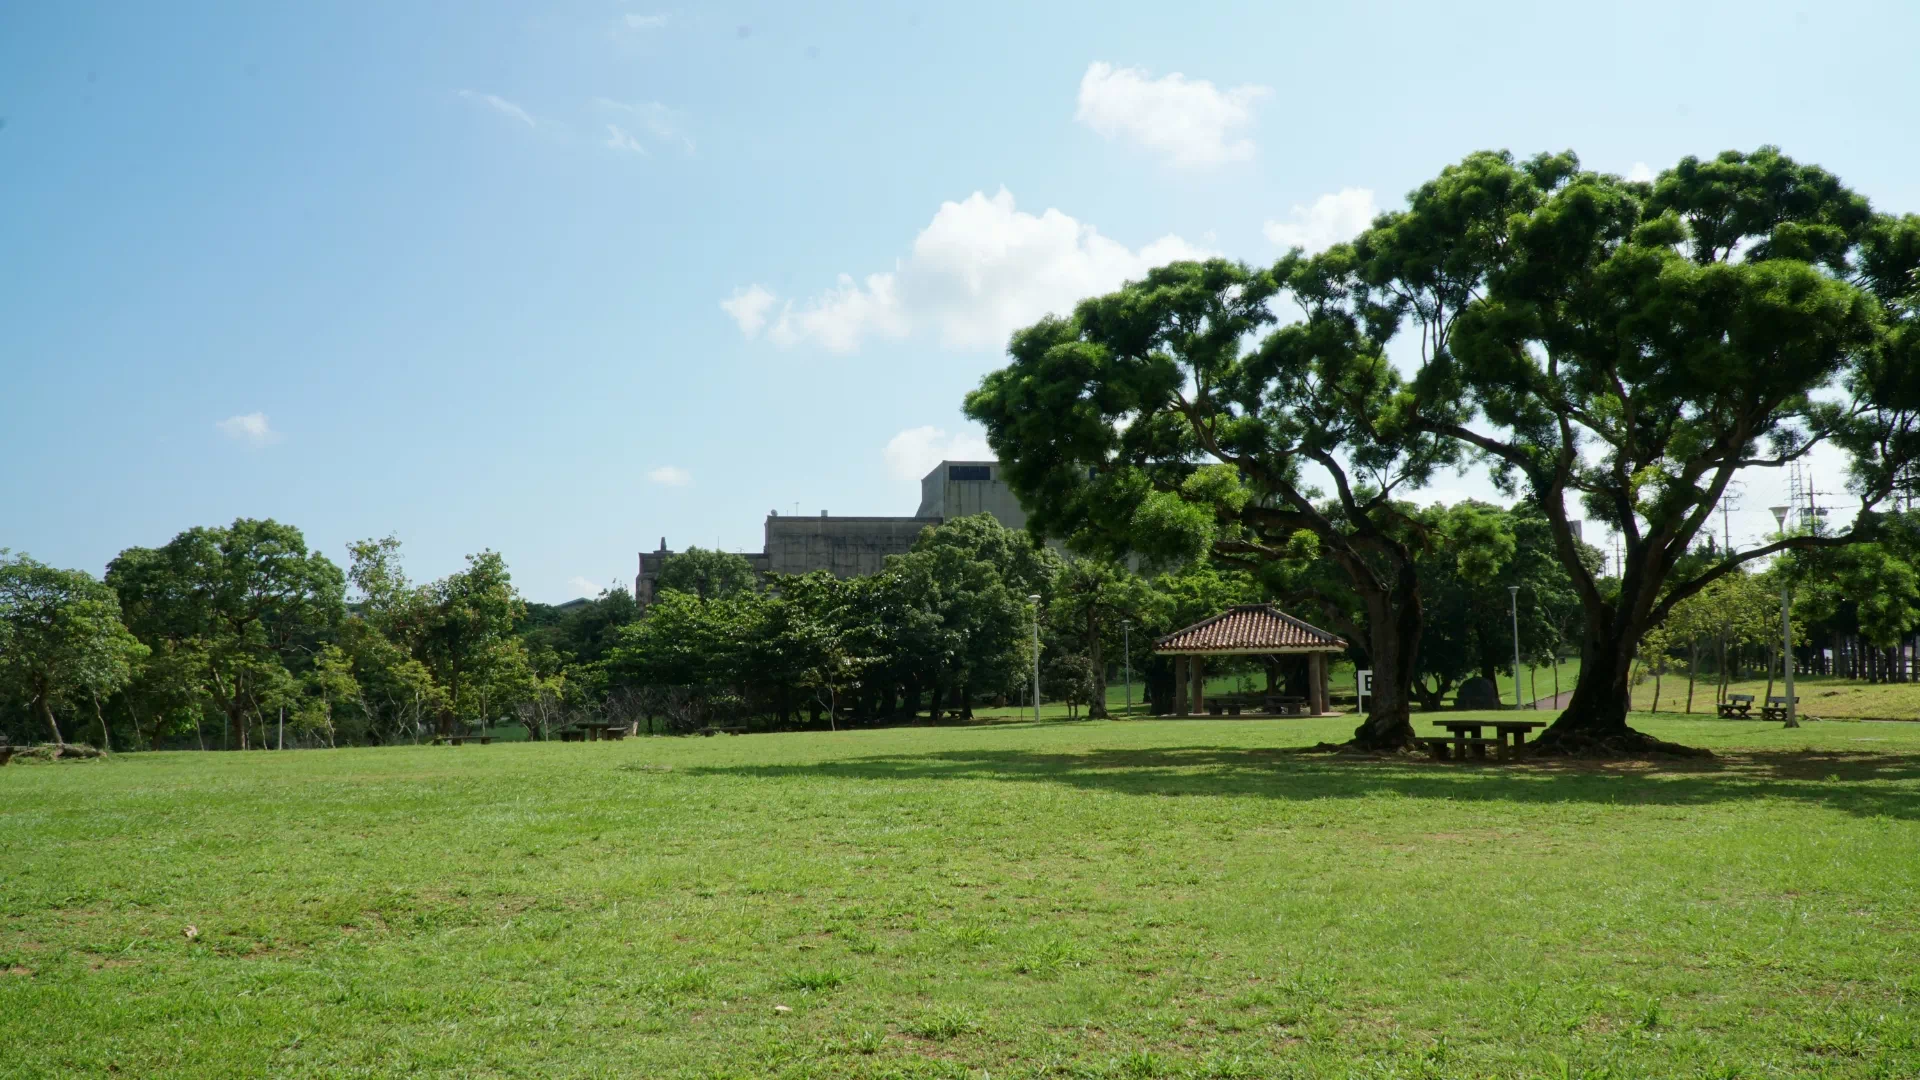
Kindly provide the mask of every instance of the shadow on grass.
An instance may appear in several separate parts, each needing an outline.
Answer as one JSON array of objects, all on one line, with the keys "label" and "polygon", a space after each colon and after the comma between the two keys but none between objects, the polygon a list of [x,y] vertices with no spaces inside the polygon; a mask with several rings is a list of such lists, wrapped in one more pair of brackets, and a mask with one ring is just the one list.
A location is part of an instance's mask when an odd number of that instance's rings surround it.
[{"label": "shadow on grass", "polygon": [[991,750],[873,756],[805,764],[712,766],[683,769],[692,775],[897,781],[986,780],[1043,783],[1141,796],[1228,796],[1302,800],[1355,798],[1386,792],[1413,797],[1496,802],[1551,803],[1579,802],[1681,806],[1775,798],[1867,816],[1920,820],[1920,767],[1920,754],[1837,751],[1732,751],[1716,759],[1621,763],[1554,761],[1462,764],[1307,755],[1294,750],[1207,746],[1068,753]]}]

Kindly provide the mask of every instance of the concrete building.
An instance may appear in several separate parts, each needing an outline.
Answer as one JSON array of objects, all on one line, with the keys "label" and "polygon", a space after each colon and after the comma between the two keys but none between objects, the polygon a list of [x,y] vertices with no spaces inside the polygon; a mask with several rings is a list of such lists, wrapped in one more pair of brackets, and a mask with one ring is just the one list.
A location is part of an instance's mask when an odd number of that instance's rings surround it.
[{"label": "concrete building", "polygon": [[[920,508],[910,517],[844,516],[782,516],[775,510],[766,517],[763,551],[739,553],[760,573],[799,574],[822,569],[842,578],[878,573],[888,555],[906,553],[924,529],[954,518],[988,512],[1008,528],[1025,528],[1026,514],[1000,477],[997,461],[943,461],[922,479]],[[657,551],[640,553],[635,596],[642,608],[653,601],[659,572],[673,556],[663,536]]]}]

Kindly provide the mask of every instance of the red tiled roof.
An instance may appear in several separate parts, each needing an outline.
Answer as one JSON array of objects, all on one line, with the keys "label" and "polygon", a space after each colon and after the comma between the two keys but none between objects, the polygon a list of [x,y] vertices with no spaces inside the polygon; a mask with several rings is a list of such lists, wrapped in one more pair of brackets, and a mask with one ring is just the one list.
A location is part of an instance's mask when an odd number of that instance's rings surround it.
[{"label": "red tiled roof", "polygon": [[1154,652],[1196,653],[1240,651],[1345,650],[1347,641],[1287,614],[1272,605],[1242,605],[1163,637],[1155,643]]}]

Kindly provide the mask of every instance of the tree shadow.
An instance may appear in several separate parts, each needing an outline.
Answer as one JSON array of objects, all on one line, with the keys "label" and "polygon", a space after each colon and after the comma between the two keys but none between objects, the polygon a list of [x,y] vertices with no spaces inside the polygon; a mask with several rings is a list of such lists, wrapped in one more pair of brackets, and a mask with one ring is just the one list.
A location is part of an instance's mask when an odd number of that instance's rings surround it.
[{"label": "tree shadow", "polygon": [[962,750],[862,757],[803,764],[700,766],[681,770],[696,775],[896,781],[985,780],[1050,784],[1131,795],[1256,797],[1297,801],[1364,797],[1381,793],[1459,801],[1684,806],[1773,798],[1834,809],[1860,816],[1920,820],[1920,755],[1850,751],[1741,751],[1712,759],[1612,762],[1544,759],[1511,763],[1459,763],[1305,754],[1294,748],[1269,749],[1216,746],[1188,746],[1061,753],[1012,750]]}]

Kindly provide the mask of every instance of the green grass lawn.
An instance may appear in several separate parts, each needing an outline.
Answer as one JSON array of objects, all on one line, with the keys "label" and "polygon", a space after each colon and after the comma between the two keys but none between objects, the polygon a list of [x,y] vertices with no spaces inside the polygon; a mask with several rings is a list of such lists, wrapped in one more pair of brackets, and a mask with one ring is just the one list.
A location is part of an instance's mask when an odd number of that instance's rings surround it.
[{"label": "green grass lawn", "polygon": [[1646,729],[1720,752],[1718,760],[1655,765],[1449,764],[1288,756],[1280,748],[1344,736],[1351,720],[1181,721],[980,726],[679,739],[238,754],[163,753],[0,769],[0,1076],[929,1077],[1915,1077],[1920,1067],[1920,725],[1822,722],[1791,732],[1773,723],[1661,719]]},{"label": "green grass lawn", "polygon": [[[1911,720],[1920,718],[1920,683],[1874,683],[1826,676],[1796,676],[1796,696],[1800,698],[1799,711],[1817,717],[1855,717]],[[1679,713],[1686,707],[1687,683],[1685,672],[1669,673],[1660,682],[1659,708],[1663,712]],[[1716,697],[1716,675],[1703,675],[1694,688],[1694,713],[1714,714]],[[1729,685],[1729,693],[1753,694],[1756,708],[1762,703],[1769,687],[1766,678],[1737,680]],[[1636,708],[1652,709],[1654,702],[1655,681],[1649,676],[1632,690]],[[1777,677],[1772,684],[1773,695],[1784,695],[1784,684]]]}]

